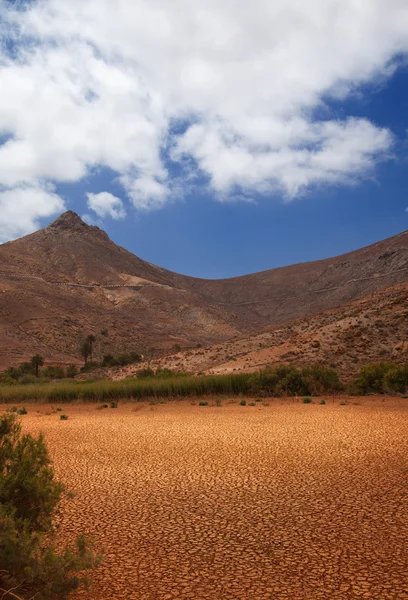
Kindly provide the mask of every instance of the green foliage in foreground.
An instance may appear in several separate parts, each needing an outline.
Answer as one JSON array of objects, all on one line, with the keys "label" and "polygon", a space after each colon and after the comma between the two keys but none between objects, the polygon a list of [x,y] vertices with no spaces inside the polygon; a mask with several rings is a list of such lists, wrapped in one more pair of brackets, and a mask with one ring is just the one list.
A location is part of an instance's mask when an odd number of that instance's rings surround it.
[{"label": "green foliage in foreground", "polygon": [[60,600],[64,599],[82,583],[87,583],[86,578],[80,575],[81,571],[91,568],[97,564],[97,560],[90,545],[82,535],[78,538],[74,547],[58,551],[54,544],[53,516],[65,491],[64,485],[55,480],[47,449],[41,435],[36,439],[29,435],[22,435],[20,425],[13,413],[7,413],[0,418],[0,597],[9,600],[13,598],[43,600],[47,599]]}]

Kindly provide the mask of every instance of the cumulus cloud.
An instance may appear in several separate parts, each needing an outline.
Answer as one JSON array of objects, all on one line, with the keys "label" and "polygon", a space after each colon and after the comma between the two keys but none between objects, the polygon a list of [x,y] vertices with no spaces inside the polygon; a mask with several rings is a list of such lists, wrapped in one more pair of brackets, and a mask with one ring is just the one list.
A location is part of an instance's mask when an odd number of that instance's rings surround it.
[{"label": "cumulus cloud", "polygon": [[[330,99],[344,99],[365,84],[385,80],[397,67],[400,56],[408,52],[408,3],[404,0],[308,0],[256,0],[252,1],[180,0],[70,0],[42,0],[16,12],[10,3],[0,0],[5,31],[0,38],[0,86],[8,92],[0,95],[0,135],[6,140],[0,147],[0,185],[18,189],[41,182],[76,182],[98,165],[114,170],[129,202],[139,209],[159,208],[183,192],[183,176],[190,186],[196,175],[204,176],[218,199],[277,193],[289,200],[315,185],[349,183],[371,174],[376,162],[388,158],[394,141],[391,132],[366,119],[349,116],[339,120],[330,114]],[[11,37],[12,47],[3,43],[6,36]]]},{"label": "cumulus cloud", "polygon": [[88,193],[87,196],[88,200],[87,201],[88,208],[95,212],[99,217],[103,218],[108,216],[116,220],[125,218],[126,212],[121,199],[108,192],[96,193]]},{"label": "cumulus cloud", "polygon": [[12,189],[6,189],[0,190],[0,242],[4,242],[11,239],[33,232],[39,228],[39,223],[38,219],[42,217],[48,217],[58,212],[62,212],[65,208],[64,201],[57,195],[51,191],[39,187],[29,186],[22,186]]}]

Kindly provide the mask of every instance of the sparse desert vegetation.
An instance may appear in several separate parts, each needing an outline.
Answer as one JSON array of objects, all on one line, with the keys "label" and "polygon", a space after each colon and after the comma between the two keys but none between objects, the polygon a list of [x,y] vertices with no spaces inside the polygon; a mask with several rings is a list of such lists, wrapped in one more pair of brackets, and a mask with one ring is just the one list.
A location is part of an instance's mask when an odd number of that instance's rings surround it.
[{"label": "sparse desert vegetation", "polygon": [[93,585],[90,591],[72,595],[72,600],[152,599],[205,600],[311,600],[362,598],[373,600],[403,600],[406,596],[408,501],[406,490],[406,465],[408,430],[408,400],[382,396],[358,399],[344,397],[345,406],[339,407],[340,397],[325,396],[327,406],[303,405],[302,398],[281,398],[255,403],[255,407],[241,407],[239,398],[227,399],[220,408],[213,398],[204,409],[187,401],[137,405],[120,401],[117,410],[96,410],[95,404],[65,406],[70,421],[60,425],[58,413],[48,414],[50,405],[27,405],[28,414],[21,418],[25,431],[35,434],[43,430],[59,478],[77,493],[64,507],[59,518],[61,543],[69,543],[81,530],[94,537],[97,550],[103,552],[105,559],[92,573]]}]

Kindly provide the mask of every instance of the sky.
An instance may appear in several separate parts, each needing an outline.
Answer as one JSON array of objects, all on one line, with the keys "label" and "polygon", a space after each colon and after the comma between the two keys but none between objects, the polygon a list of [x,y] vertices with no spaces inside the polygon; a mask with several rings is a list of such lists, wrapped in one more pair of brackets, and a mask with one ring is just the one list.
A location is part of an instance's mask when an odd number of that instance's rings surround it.
[{"label": "sky", "polygon": [[181,273],[210,278],[229,277],[299,262],[324,258],[356,249],[408,229],[408,0],[223,0],[69,0],[0,0],[0,243],[16,239],[50,223],[65,210],[74,210],[85,220],[106,230],[113,240],[148,261]]}]

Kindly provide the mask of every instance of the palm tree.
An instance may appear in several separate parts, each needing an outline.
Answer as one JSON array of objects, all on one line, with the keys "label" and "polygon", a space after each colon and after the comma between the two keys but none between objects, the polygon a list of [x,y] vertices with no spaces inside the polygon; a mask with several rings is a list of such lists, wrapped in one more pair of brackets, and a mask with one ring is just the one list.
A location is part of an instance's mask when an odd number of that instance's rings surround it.
[{"label": "palm tree", "polygon": [[35,369],[35,373],[37,378],[39,377],[39,368],[43,366],[44,362],[44,361],[43,357],[38,354],[37,354],[32,357],[31,362],[32,367]]},{"label": "palm tree", "polygon": [[88,359],[91,354],[91,345],[87,338],[81,345],[80,350],[81,356],[83,357],[85,366],[87,365]]},{"label": "palm tree", "polygon": [[90,353],[90,359],[92,363],[93,355],[93,345],[96,341],[96,336],[95,336],[92,334],[91,334],[87,336],[87,340],[89,344],[90,350],[89,355]]}]

